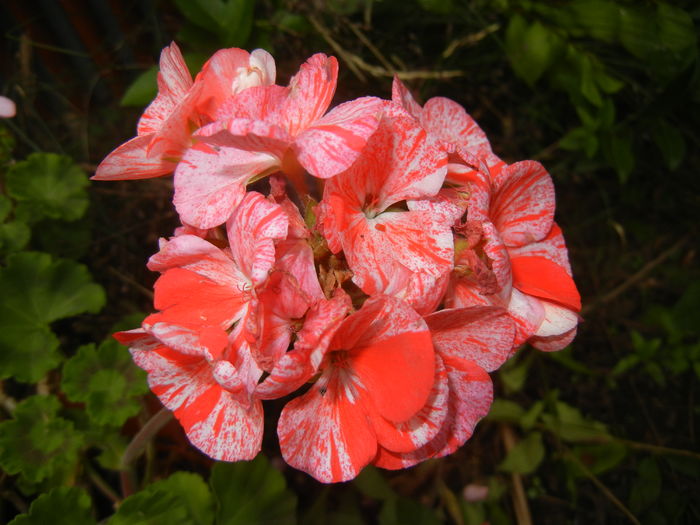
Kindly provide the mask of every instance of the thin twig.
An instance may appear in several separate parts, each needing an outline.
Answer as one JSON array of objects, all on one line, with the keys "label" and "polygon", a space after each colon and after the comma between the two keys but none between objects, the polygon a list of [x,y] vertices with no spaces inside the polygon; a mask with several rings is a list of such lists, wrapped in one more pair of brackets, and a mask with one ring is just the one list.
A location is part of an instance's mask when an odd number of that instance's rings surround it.
[{"label": "thin twig", "polygon": [[151,302],[154,298],[153,292],[136,281],[128,276],[121,273],[115,268],[110,266],[107,271],[109,271],[120,279],[132,286],[137,290],[147,297],[148,297]]},{"label": "thin twig", "polygon": [[[511,472],[511,481],[514,489],[512,497],[514,509],[516,516],[516,520],[519,525],[532,525],[532,519],[520,474],[516,472]],[[516,444],[516,441],[514,433],[509,425],[501,425],[501,432],[506,456]]]},{"label": "thin twig", "polygon": [[349,58],[354,61],[355,65],[375,77],[386,77],[390,78],[395,75],[402,80],[427,79],[447,79],[465,76],[466,72],[459,70],[445,70],[429,71],[415,70],[411,71],[399,70],[388,70],[381,67],[369,64],[359,57],[353,54],[349,54]]},{"label": "thin twig", "polygon": [[355,65],[352,59],[343,47],[334,40],[327,28],[320,23],[314,16],[308,16],[309,20],[316,30],[323,38],[344,61],[359,80],[364,83],[366,82],[366,78],[362,73]]},{"label": "thin twig", "polygon": [[637,272],[622,283],[604,295],[600,297],[590,304],[583,308],[582,313],[584,316],[596,308],[615,299],[642,280],[649,274],[690,240],[691,234],[682,238],[649,262]]},{"label": "thin twig", "polygon": [[568,458],[575,462],[589,480],[593,482],[596,486],[604,495],[607,498],[633,523],[637,525],[641,525],[638,519],[632,513],[595,475],[573,454],[569,451],[566,452]]},{"label": "thin twig", "polygon": [[468,45],[472,45],[480,41],[490,34],[499,30],[501,26],[497,23],[493,23],[480,31],[465,36],[465,37],[455,40],[453,40],[443,52],[441,57],[444,59],[448,58],[460,47]]},{"label": "thin twig", "polygon": [[355,24],[350,23],[349,26],[358,39],[362,42],[385,68],[393,74],[395,68],[378,49]]},{"label": "thin twig", "polygon": [[91,480],[101,493],[109,499],[113,504],[115,508],[121,503],[121,499],[118,495],[112,488],[99,474],[93,467],[88,464],[86,466],[86,471]]}]

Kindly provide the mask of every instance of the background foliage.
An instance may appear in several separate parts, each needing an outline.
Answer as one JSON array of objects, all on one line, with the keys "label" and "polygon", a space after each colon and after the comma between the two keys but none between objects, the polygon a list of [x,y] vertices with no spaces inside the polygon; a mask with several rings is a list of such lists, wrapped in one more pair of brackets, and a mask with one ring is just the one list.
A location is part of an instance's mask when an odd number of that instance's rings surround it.
[{"label": "background foliage", "polygon": [[[700,521],[700,454],[696,436],[700,410],[696,392],[700,373],[698,244],[700,91],[698,51],[699,6],[693,1],[571,0],[336,0],[309,2],[290,0],[177,0],[110,2],[43,3],[40,13],[16,3],[1,6],[0,91],[18,102],[18,117],[0,122],[0,501],[0,521],[18,524],[253,523],[457,523],[694,523]],[[157,54],[172,39],[179,41],[194,72],[213,51],[225,46],[264,47],[275,55],[282,84],[315,51],[337,55],[342,66],[336,101],[370,94],[388,98],[392,76],[397,73],[422,100],[443,95],[462,103],[488,133],[495,152],[506,160],[537,159],[551,171],[557,190],[557,219],[565,232],[584,307],[584,321],[571,348],[551,355],[526,348],[495,376],[497,401],[470,441],[453,456],[395,473],[368,468],[352,483],[326,487],[283,465],[272,430],[282,404],[271,404],[263,453],[253,463],[215,464],[190,447],[180,428],[166,417],[124,348],[108,337],[115,327],[132,328],[151,307],[150,286],[155,278],[144,267],[160,236],[174,229],[170,179],[90,184],[86,178],[105,154],[134,134],[136,119],[154,94]]]}]

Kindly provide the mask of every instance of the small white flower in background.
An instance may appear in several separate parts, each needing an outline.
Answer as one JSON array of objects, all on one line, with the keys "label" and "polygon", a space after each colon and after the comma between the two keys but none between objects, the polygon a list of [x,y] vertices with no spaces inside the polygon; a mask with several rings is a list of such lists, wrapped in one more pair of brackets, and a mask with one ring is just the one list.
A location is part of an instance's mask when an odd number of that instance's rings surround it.
[{"label": "small white flower in background", "polygon": [[14,117],[16,113],[16,107],[14,102],[8,98],[0,96],[0,118],[7,118]]},{"label": "small white flower in background", "polygon": [[488,496],[489,489],[488,486],[481,485],[477,484],[468,484],[463,490],[463,496],[466,501],[471,502],[477,502],[485,500]]}]

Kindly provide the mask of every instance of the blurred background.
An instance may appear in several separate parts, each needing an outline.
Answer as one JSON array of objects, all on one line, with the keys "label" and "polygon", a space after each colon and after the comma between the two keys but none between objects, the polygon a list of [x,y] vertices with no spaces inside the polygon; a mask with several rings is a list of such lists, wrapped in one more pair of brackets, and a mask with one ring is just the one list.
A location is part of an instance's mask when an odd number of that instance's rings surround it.
[{"label": "blurred background", "polygon": [[[344,524],[681,523],[700,523],[699,376],[700,268],[698,264],[700,81],[698,34],[700,4],[689,0],[327,0],[40,0],[0,3],[0,93],[17,103],[17,116],[0,121],[0,257],[3,262],[0,332],[2,390],[0,416],[0,522],[34,523],[63,502],[70,523],[340,523]],[[190,446],[177,423],[167,423],[126,475],[118,463],[129,442],[160,408],[124,350],[108,338],[115,324],[133,328],[151,307],[153,276],[144,263],[179,222],[171,205],[173,179],[86,183],[103,156],[135,134],[137,118],[155,95],[156,64],[162,47],[176,40],[194,73],[217,48],[265,48],[274,55],[282,85],[313,52],[336,55],[341,68],[334,104],[367,94],[389,99],[393,74],[399,76],[421,102],[438,95],[460,102],[487,133],[495,153],[508,162],[532,158],[546,165],[558,191],[556,219],[563,229],[584,308],[578,336],[569,348],[549,355],[527,347],[494,377],[497,402],[466,445],[451,456],[396,473],[368,468],[353,482],[327,487],[283,464],[273,429],[282,404],[270,404],[263,455],[253,463],[217,466]]]}]

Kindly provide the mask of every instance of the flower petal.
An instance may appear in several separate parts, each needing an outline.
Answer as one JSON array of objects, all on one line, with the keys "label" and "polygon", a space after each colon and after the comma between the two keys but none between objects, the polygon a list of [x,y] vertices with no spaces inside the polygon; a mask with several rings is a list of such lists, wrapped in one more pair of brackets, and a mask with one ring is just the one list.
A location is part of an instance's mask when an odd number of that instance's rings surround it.
[{"label": "flower petal", "polygon": [[555,197],[553,184],[550,176],[540,163],[533,161],[521,161],[504,168],[509,172],[507,178],[497,189],[492,198],[490,209],[490,217],[507,246],[519,246],[542,240],[550,231],[552,227],[555,204]]},{"label": "flower petal", "polygon": [[376,97],[363,97],[340,105],[298,135],[294,143],[294,147],[299,163],[312,175],[322,178],[329,178],[348,168],[358,157],[370,136],[378,128],[379,116],[383,102]]},{"label": "flower petal", "polygon": [[95,174],[91,179],[96,180],[126,180],[152,178],[169,174],[173,172],[178,163],[160,156],[149,157],[147,151],[153,137],[152,135],[137,136],[121,145],[109,154],[98,166]]},{"label": "flower petal", "polygon": [[514,325],[506,310],[502,308],[482,306],[475,306],[470,308],[454,309],[444,309],[429,315],[425,319],[431,332],[434,347],[441,356],[453,356],[472,361],[487,371],[493,371],[497,369],[510,357],[514,336]]},{"label": "flower petal", "polygon": [[255,286],[264,282],[275,260],[275,242],[286,238],[289,219],[281,206],[267,199],[262,195],[256,192],[248,192],[227,223],[227,230],[232,256],[238,267],[249,277]]},{"label": "flower petal", "polygon": [[297,135],[319,119],[326,111],[329,106],[335,91],[338,72],[338,63],[334,56],[329,57],[322,53],[318,53],[309,58],[300,68],[299,72],[290,80],[288,95],[281,108],[281,120],[285,125],[285,129],[293,136]]},{"label": "flower petal", "polygon": [[192,77],[183,58],[178,46],[173,42],[161,51],[158,78],[158,95],[145,110],[138,123],[137,132],[139,136],[152,134],[160,130],[161,126],[176,109],[188,92],[193,84]]},{"label": "flower petal", "polygon": [[167,408],[173,411],[193,445],[214,459],[228,461],[248,460],[256,456],[261,447],[263,426],[262,405],[258,400],[249,407],[244,407],[237,401],[213,379],[210,364],[203,358],[183,355],[164,346],[154,346],[147,336],[140,342],[136,341],[130,349],[136,364],[148,372],[149,386]]},{"label": "flower petal", "polygon": [[377,448],[376,438],[362,406],[349,400],[336,385],[336,381],[331,381],[327,388],[339,393],[334,395],[315,384],[306,394],[291,401],[285,406],[279,418],[278,433],[282,456],[288,464],[309,474],[319,481],[326,483],[345,481],[353,478],[374,458]]},{"label": "flower petal", "polygon": [[211,228],[226,222],[245,194],[245,186],[252,177],[278,164],[278,159],[266,153],[253,152],[230,147],[228,143],[228,134],[224,132],[208,137],[187,150],[175,172],[175,192],[173,201],[182,221],[202,229]]}]

